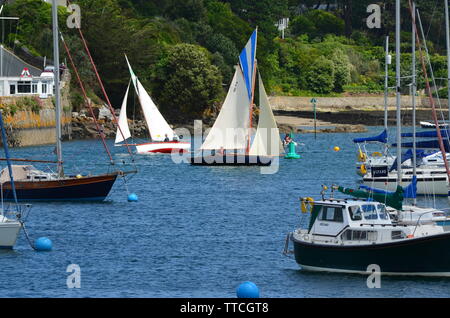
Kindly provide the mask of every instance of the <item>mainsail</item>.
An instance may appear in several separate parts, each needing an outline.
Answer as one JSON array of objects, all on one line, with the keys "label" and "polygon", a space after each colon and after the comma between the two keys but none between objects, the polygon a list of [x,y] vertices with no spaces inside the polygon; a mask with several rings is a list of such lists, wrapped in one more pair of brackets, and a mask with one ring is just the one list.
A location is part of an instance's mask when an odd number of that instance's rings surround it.
[{"label": "mainsail", "polygon": [[149,95],[136,76],[133,71],[130,64],[127,58],[127,61],[134,86],[140,102],[141,107],[143,111],[145,120],[147,125],[150,132],[151,137],[153,141],[164,141],[166,134],[169,140],[173,140],[175,134],[159,111]]},{"label": "mainsail", "polygon": [[115,143],[119,143],[131,137],[131,134],[129,129],[127,116],[126,111],[127,102],[129,89],[130,84],[129,84],[126,91],[121,108],[118,123],[118,130],[117,128]]},{"label": "mainsail", "polygon": [[247,141],[249,122],[249,102],[250,102],[246,86],[241,69],[237,67],[231,84],[221,110],[214,124],[200,149],[204,150],[221,149],[246,149]]},{"label": "mainsail", "polygon": [[259,92],[260,108],[259,119],[256,134],[252,145],[249,152],[250,155],[267,156],[277,156],[284,150],[281,142],[278,128],[262,81],[260,74],[258,74],[259,84]]}]

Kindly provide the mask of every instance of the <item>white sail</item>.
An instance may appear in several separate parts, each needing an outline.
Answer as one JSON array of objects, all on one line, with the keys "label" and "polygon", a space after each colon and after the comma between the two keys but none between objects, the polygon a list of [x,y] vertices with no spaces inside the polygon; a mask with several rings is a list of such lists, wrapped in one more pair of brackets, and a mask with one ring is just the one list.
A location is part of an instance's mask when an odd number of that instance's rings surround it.
[{"label": "white sail", "polygon": [[278,128],[269,102],[260,74],[259,77],[259,87],[260,109],[259,119],[256,134],[249,152],[250,155],[265,156],[278,156],[283,150]]},{"label": "white sail", "polygon": [[145,89],[142,85],[137,77],[134,73],[127,58],[127,61],[134,86],[139,99],[140,104],[143,111],[144,117],[147,125],[150,132],[151,137],[153,141],[164,141],[166,134],[169,140],[173,140],[175,134],[159,111],[158,109]]},{"label": "white sail", "polygon": [[221,110],[214,124],[200,149],[208,150],[224,148],[225,149],[244,149],[247,145],[247,138],[249,130],[249,99],[246,86],[241,69],[237,67],[232,81]]},{"label": "white sail", "polygon": [[130,84],[129,84],[126,91],[121,108],[121,109],[118,122],[118,129],[117,129],[115,142],[116,144],[121,142],[131,137],[131,134],[129,129],[127,116],[126,111],[127,103],[129,88]]}]

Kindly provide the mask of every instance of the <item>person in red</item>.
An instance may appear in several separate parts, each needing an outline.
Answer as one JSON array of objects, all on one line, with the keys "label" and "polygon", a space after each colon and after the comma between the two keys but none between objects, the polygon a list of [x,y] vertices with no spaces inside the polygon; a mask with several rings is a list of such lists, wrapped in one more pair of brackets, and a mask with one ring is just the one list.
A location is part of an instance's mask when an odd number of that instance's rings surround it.
[{"label": "person in red", "polygon": [[283,141],[284,147],[288,146],[293,140],[292,139],[289,135],[290,134],[286,134]]}]

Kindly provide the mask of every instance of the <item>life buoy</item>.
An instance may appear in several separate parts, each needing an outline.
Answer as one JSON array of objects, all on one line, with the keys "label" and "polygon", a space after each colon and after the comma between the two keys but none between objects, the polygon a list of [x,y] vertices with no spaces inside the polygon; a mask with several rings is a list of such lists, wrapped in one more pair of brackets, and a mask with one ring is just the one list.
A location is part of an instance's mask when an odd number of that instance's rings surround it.
[{"label": "life buoy", "polygon": [[379,152],[373,152],[372,155],[374,157],[380,157],[383,155]]},{"label": "life buoy", "polygon": [[365,162],[367,158],[366,154],[361,151],[363,150],[359,149],[358,157],[358,161],[361,162]]},{"label": "life buoy", "polygon": [[364,175],[367,173],[367,170],[364,164],[363,163],[360,167],[360,169],[359,169],[361,174]]},{"label": "life buoy", "polygon": [[304,213],[311,212],[313,208],[314,204],[314,199],[310,197],[306,197],[301,199],[301,209],[302,213]]}]

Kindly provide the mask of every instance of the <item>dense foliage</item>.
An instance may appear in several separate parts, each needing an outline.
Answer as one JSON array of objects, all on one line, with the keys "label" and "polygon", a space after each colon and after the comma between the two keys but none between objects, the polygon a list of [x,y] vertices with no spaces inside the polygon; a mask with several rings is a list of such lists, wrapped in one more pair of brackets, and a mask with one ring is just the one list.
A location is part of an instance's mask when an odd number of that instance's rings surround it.
[{"label": "dense foliage", "polygon": [[[74,0],[82,9],[82,29],[110,97],[116,107],[120,105],[129,77],[124,55],[126,54],[136,73],[164,114],[174,117],[184,111],[192,118],[204,114],[206,110],[221,101],[230,82],[239,54],[255,27],[259,29],[257,56],[259,68],[269,93],[291,95],[332,95],[361,92],[379,92],[383,90],[384,74],[384,42],[386,34],[390,36],[391,53],[394,51],[394,0],[377,1],[382,9],[382,24],[380,29],[368,29],[365,22],[368,15],[367,6],[374,1],[339,0],[335,1],[298,0],[96,0]],[[23,46],[34,54],[51,58],[52,50],[50,5],[40,0],[17,0],[5,7],[5,15],[20,17],[20,22],[6,21],[4,43],[12,48]],[[445,37],[442,3],[419,0],[418,2],[435,76],[446,78]],[[65,21],[68,15],[64,8],[59,8],[61,30],[84,80],[92,89],[91,95],[102,96],[77,31],[66,27]],[[405,76],[411,74],[411,23],[407,1],[402,1],[402,71]],[[275,24],[282,17],[289,17],[290,23],[283,39]],[[395,56],[389,68],[390,86],[394,84]],[[72,99],[80,100],[79,92]],[[65,53],[62,47],[61,52],[64,60]]]}]

